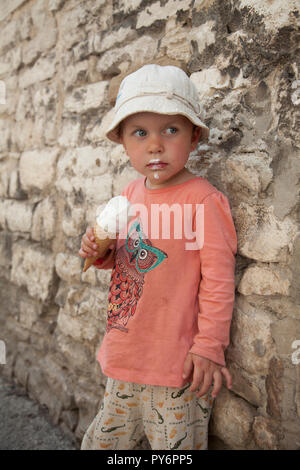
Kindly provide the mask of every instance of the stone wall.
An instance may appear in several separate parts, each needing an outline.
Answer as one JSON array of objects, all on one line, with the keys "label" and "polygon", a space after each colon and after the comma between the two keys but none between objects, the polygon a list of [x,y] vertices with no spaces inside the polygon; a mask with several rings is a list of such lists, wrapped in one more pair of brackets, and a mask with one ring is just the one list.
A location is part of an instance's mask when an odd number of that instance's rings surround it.
[{"label": "stone wall", "polygon": [[0,338],[6,345],[6,364],[0,366],[0,373],[22,385],[34,399],[48,407],[54,423],[60,424],[65,432],[75,434],[79,442],[100,405],[106,383],[95,357],[104,333],[107,295],[110,273],[91,269],[82,274],[83,262],[77,254],[86,225],[92,223],[96,206],[121,192],[126,183],[137,176],[122,149],[104,139],[105,125],[110,116],[116,89],[123,75],[147,62],[178,64],[186,70],[197,87],[211,134],[208,144],[202,145],[191,155],[188,166],[194,173],[205,177],[229,197],[238,234],[236,281],[236,298],[231,331],[231,344],[226,353],[228,366],[233,376],[232,393],[223,388],[216,400],[210,425],[210,448],[251,449],[300,449],[300,355],[295,348],[300,338],[299,144],[299,120],[300,88],[299,63],[299,13],[297,0],[93,0],[28,0],[7,2],[0,0],[0,79],[6,90],[6,103],[0,105],[0,248],[1,282]]}]

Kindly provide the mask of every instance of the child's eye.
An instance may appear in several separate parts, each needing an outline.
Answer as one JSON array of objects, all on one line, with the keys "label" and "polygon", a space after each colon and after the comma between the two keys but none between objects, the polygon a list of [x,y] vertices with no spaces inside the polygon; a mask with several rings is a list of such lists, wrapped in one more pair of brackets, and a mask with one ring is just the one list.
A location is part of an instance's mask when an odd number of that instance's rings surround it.
[{"label": "child's eye", "polygon": [[138,130],[134,131],[134,135],[139,137],[143,137],[146,136],[146,131],[143,129],[136,129]]},{"label": "child's eye", "polygon": [[166,129],[166,134],[176,134],[178,130],[177,129],[176,127],[170,127]]}]

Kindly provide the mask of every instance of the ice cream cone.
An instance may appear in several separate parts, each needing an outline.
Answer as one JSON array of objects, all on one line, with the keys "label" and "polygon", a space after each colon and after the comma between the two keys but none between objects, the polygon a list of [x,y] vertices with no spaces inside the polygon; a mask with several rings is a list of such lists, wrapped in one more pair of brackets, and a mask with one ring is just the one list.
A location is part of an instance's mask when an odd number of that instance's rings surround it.
[{"label": "ice cream cone", "polygon": [[98,248],[98,255],[92,257],[86,258],[83,270],[83,272],[86,272],[89,267],[99,258],[104,257],[107,252],[110,245],[115,241],[116,241],[116,235],[112,233],[110,233],[104,230],[98,225],[96,220],[96,222],[94,228],[95,243],[97,244]]},{"label": "ice cream cone", "polygon": [[125,196],[114,196],[103,208],[103,204],[99,213],[98,209],[96,220],[94,227],[94,231],[95,241],[98,247],[98,255],[86,259],[83,270],[84,273],[98,258],[104,257],[110,245],[116,241],[117,234],[121,233],[126,227],[128,222],[133,216],[128,214],[131,204]]}]

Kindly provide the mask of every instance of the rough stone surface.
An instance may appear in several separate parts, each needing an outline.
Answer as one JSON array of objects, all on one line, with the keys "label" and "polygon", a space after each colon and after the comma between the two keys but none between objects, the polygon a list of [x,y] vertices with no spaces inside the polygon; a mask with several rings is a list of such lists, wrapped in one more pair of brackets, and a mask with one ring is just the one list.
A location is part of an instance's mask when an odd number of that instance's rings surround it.
[{"label": "rough stone surface", "polygon": [[[97,206],[119,194],[127,183],[138,176],[121,147],[106,140],[105,130],[112,116],[112,109],[122,77],[147,63],[182,66],[196,86],[201,103],[201,116],[210,129],[210,138],[191,154],[187,166],[195,174],[205,177],[228,197],[238,235],[238,251],[236,259],[236,295],[231,332],[231,342],[226,354],[227,365],[233,377],[232,393],[224,389],[215,402],[210,428],[209,449],[300,449],[300,375],[296,349],[300,336],[300,283],[299,188],[300,158],[299,107],[300,103],[299,4],[298,0],[223,0],[148,0],[85,0],[13,0],[9,2],[0,0],[0,339],[6,345],[6,364],[1,365],[0,375],[17,382],[35,401],[48,408],[50,420],[79,442],[100,406],[106,381],[96,360],[97,352],[104,334],[110,271],[92,269],[82,273],[83,261],[78,255],[81,237],[87,225],[93,225]],[[16,414],[15,438],[11,432],[13,420],[5,414],[8,431],[3,446],[15,448],[19,436],[19,447],[46,448],[59,446],[58,441],[39,439],[27,443],[19,434],[21,414]],[[36,434],[37,427],[30,427],[27,434]],[[148,448],[144,439],[137,448]]]}]

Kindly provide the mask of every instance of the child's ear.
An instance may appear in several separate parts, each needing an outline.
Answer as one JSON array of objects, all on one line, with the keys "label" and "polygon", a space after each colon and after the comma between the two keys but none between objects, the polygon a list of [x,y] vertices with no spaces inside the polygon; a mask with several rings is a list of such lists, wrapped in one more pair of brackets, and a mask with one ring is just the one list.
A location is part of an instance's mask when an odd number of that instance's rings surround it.
[{"label": "child's ear", "polygon": [[200,139],[201,139],[202,129],[200,127],[196,126],[195,125],[193,130],[191,143],[192,149],[192,151],[195,150],[198,144]]}]

